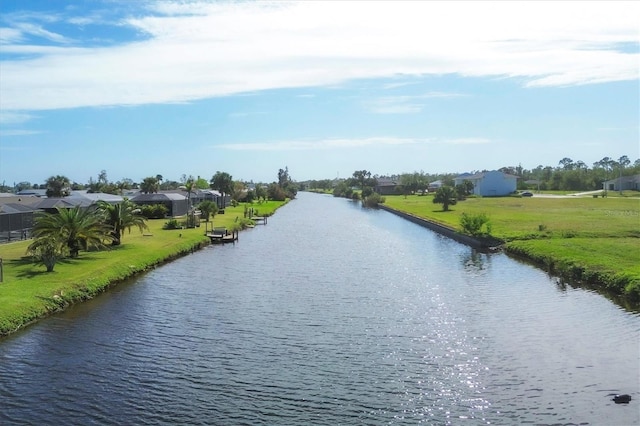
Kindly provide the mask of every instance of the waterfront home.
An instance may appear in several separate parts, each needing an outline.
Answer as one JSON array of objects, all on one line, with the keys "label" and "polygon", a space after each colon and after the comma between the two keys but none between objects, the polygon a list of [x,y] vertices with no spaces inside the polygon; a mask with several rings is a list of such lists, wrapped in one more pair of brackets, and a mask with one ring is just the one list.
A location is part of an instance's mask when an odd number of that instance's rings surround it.
[{"label": "waterfront home", "polygon": [[397,189],[399,185],[396,181],[386,178],[376,178],[377,183],[373,190],[380,195],[396,195],[399,193]]},{"label": "waterfront home", "polygon": [[160,204],[165,206],[168,212],[167,215],[171,217],[186,215],[188,211],[188,201],[186,196],[178,193],[168,193],[164,192],[162,193],[141,193],[131,198],[131,201],[139,205],[156,205]]},{"label": "waterfront home", "polygon": [[468,173],[460,175],[454,179],[455,186],[456,185],[462,184],[465,180],[470,182],[474,185],[473,194],[481,196],[504,196],[516,192],[518,176],[507,174],[496,170],[472,174]]}]

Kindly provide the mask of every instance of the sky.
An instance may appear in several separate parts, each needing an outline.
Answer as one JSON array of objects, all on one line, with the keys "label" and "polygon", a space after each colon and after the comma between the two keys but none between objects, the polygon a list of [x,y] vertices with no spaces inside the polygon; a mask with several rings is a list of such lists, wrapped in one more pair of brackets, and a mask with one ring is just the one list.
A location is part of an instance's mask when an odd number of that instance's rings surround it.
[{"label": "sky", "polygon": [[178,181],[184,175],[210,179],[218,170],[231,174],[236,181],[273,182],[279,170],[287,167],[292,180],[347,178],[360,169],[378,176],[417,172],[436,174],[491,170],[506,166],[555,166],[565,157],[591,165],[604,157],[640,158],[640,2],[544,2],[256,1],[2,0],[0,4],[0,183],[43,183],[51,175],[62,175],[82,184],[105,170],[110,182],[127,178],[138,182],[151,175]]}]

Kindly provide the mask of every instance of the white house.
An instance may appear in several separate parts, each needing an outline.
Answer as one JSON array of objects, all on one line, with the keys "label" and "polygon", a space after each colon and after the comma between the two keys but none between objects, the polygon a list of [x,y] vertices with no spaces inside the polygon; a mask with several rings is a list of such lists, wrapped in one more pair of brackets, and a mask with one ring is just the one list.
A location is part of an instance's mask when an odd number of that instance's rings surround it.
[{"label": "white house", "polygon": [[474,185],[473,194],[481,196],[504,196],[516,191],[518,177],[498,171],[494,171],[496,170],[474,174],[466,173],[459,176],[454,179],[455,185],[462,184],[463,181],[469,181]]}]

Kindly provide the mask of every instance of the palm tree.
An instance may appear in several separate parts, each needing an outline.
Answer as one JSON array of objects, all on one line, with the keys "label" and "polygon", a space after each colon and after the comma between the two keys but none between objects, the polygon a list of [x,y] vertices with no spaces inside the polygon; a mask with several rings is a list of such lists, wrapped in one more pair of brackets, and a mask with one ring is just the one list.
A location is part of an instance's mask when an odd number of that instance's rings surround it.
[{"label": "palm tree", "polygon": [[137,227],[142,232],[148,228],[145,222],[145,218],[141,213],[137,205],[127,199],[119,203],[110,204],[102,200],[98,201],[98,210],[103,213],[106,224],[109,226],[112,239],[112,245],[117,246],[121,244],[121,241],[125,228],[130,232],[132,227]]},{"label": "palm tree", "polygon": [[46,193],[47,197],[64,197],[70,195],[71,191],[71,183],[69,179],[65,176],[59,175],[48,177],[46,184]]},{"label": "palm tree", "polygon": [[450,205],[454,205],[457,203],[456,196],[456,192],[454,188],[449,186],[441,186],[437,191],[433,199],[433,203],[439,204],[443,204],[443,211],[448,211]]},{"label": "palm tree", "polygon": [[34,240],[28,247],[27,254],[31,255],[37,264],[41,264],[45,266],[47,272],[53,272],[55,264],[67,254],[67,248],[64,242],[57,236],[53,235],[49,235]]},{"label": "palm tree", "polygon": [[201,211],[202,215],[206,222],[208,222],[210,217],[214,217],[218,210],[218,206],[212,201],[208,200],[205,200],[198,204],[197,208]]},{"label": "palm tree", "polygon": [[32,235],[37,240],[43,238],[55,238],[65,243],[69,251],[70,256],[74,258],[78,256],[80,249],[86,250],[90,247],[100,248],[105,247],[103,241],[106,239],[112,239],[109,227],[103,223],[101,214],[98,214],[95,210],[87,209],[82,209],[78,206],[70,209],[57,208],[57,213],[37,213],[34,219],[34,225]]},{"label": "palm tree", "polygon": [[215,190],[217,190],[221,193],[221,197],[222,201],[220,206],[219,204],[220,209],[225,207],[225,194],[230,194],[233,189],[233,180],[231,175],[225,172],[217,171],[210,181],[210,187]]}]

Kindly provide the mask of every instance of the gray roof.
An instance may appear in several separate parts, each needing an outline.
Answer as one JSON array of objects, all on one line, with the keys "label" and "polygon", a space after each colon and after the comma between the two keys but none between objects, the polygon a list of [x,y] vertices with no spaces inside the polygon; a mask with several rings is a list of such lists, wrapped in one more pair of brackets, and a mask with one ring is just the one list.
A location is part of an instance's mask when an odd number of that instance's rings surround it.
[{"label": "gray roof", "polygon": [[147,194],[141,193],[131,198],[131,201],[136,202],[151,202],[172,201],[176,201],[187,200],[187,198],[183,195],[175,193],[151,193]]},{"label": "gray roof", "polygon": [[78,199],[74,200],[67,197],[62,198],[47,198],[43,199],[38,203],[34,207],[38,209],[54,209],[59,207],[62,208],[73,208],[77,206],[86,207],[92,204],[85,200]]},{"label": "gray roof", "polygon": [[40,197],[46,197],[46,189],[26,189],[20,191],[15,194],[20,195],[34,195]]},{"label": "gray roof", "polygon": [[31,207],[25,205],[14,203],[9,203],[0,205],[0,214],[7,214],[26,213],[35,211],[35,209]]},{"label": "gray roof", "polygon": [[91,193],[84,191],[72,191],[71,195],[64,198],[69,199],[78,199],[88,201],[94,203],[100,200],[105,201],[111,203],[116,203],[121,202],[125,199],[119,195],[98,192],[96,193]]}]

